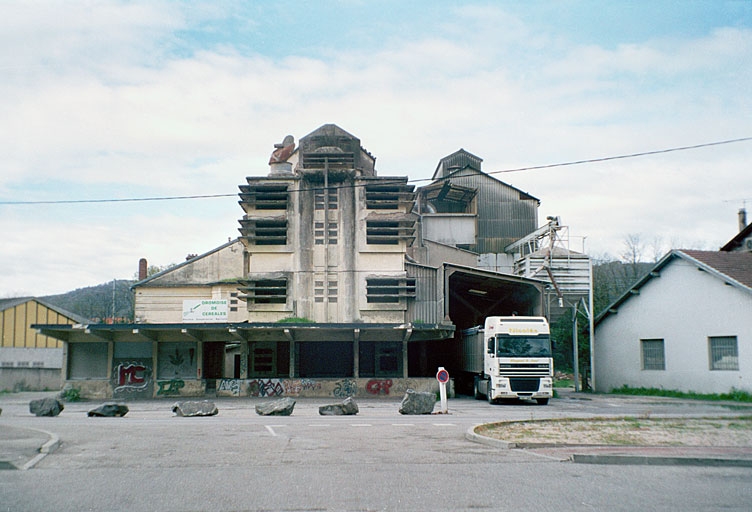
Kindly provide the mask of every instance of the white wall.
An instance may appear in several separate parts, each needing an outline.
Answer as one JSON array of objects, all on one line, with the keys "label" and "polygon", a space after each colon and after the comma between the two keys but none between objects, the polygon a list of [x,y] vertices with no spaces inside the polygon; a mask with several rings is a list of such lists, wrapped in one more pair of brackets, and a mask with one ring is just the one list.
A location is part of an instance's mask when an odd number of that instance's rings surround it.
[{"label": "white wall", "polygon": [[[727,393],[732,387],[752,392],[752,294],[726,284],[720,279],[700,270],[693,264],[681,259],[674,259],[661,270],[660,277],[653,278],[642,287],[638,296],[630,298],[619,307],[618,313],[609,315],[596,327],[595,368],[595,382],[598,391],[608,391],[626,384],[631,387],[659,388],[702,393]],[[708,336],[737,336],[739,361],[739,371],[710,371]],[[666,371],[642,370],[640,339],[664,339]]]}]

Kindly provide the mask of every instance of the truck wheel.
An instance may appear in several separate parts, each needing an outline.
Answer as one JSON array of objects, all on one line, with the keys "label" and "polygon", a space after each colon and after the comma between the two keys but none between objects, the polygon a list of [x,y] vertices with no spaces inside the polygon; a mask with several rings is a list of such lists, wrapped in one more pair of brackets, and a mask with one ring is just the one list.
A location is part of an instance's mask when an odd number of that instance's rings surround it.
[{"label": "truck wheel", "polygon": [[478,400],[482,399],[482,395],[479,390],[479,380],[480,380],[478,376],[474,376],[473,389],[473,395],[476,400]]},{"label": "truck wheel", "polygon": [[549,401],[549,399],[547,398],[539,398],[537,399],[536,400],[538,405],[547,405]]}]

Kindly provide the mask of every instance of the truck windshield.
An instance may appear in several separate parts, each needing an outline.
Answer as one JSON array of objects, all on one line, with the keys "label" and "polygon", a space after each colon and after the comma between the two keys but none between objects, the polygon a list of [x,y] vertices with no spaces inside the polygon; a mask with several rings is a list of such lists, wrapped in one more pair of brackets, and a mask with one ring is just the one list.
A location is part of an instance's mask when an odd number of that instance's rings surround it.
[{"label": "truck windshield", "polygon": [[547,336],[527,337],[521,336],[498,336],[496,345],[497,349],[497,357],[551,357],[551,349],[550,338]]}]

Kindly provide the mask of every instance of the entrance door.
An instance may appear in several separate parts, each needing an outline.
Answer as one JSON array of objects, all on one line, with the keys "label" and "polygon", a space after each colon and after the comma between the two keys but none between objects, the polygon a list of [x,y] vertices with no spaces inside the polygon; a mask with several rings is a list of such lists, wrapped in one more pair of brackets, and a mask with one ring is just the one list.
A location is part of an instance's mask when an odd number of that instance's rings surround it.
[{"label": "entrance door", "polygon": [[203,342],[203,376],[207,383],[207,389],[216,389],[216,379],[223,379],[224,347],[224,342]]}]

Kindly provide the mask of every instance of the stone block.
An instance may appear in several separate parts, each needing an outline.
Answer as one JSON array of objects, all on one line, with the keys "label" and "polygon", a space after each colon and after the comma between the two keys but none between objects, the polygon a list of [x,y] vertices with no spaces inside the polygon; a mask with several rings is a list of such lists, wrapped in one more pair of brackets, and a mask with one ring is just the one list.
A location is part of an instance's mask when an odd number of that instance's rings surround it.
[{"label": "stone block", "polygon": [[434,393],[426,392],[417,392],[411,389],[407,389],[400,406],[399,413],[405,415],[409,415],[432,414],[436,401],[436,397]]},{"label": "stone block", "polygon": [[357,403],[351,397],[347,397],[342,403],[320,406],[319,411],[319,415],[357,415],[359,411]]},{"label": "stone block", "polygon": [[255,406],[256,414],[264,416],[288,416],[292,414],[296,401],[290,398],[283,398],[278,400],[260,403]]},{"label": "stone block", "polygon": [[172,410],[173,413],[178,416],[190,417],[205,416],[213,416],[218,414],[218,410],[216,406],[213,402],[206,400],[202,401],[190,401],[178,402],[173,405]]},{"label": "stone block", "polygon": [[114,403],[106,403],[88,411],[88,417],[124,417],[129,411],[128,406],[124,404]]},{"label": "stone block", "polygon": [[64,407],[62,402],[55,398],[45,398],[31,401],[29,405],[30,411],[33,414],[37,416],[46,416],[51,417],[58,416],[63,411]]}]

